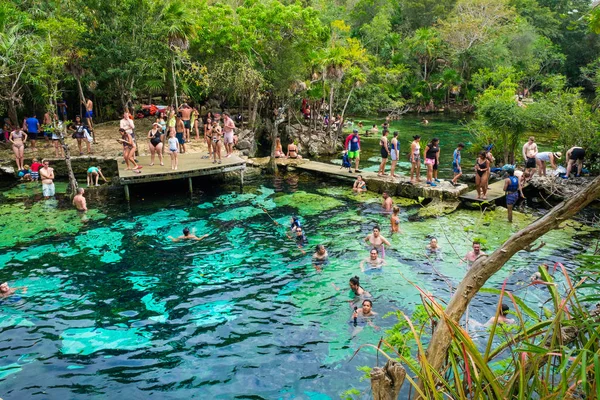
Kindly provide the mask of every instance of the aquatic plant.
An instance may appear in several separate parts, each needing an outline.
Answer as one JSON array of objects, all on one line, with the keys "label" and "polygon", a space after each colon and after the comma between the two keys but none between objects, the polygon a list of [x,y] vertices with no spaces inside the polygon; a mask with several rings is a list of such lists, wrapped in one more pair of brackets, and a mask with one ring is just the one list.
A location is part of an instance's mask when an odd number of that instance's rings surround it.
[{"label": "aquatic plant", "polygon": [[[573,284],[566,269],[559,263],[550,272],[540,266],[539,271],[542,279],[532,282],[529,286],[544,285],[548,290],[551,310],[548,318],[541,317],[514,294],[505,290],[505,286],[492,292],[498,293],[496,316],[500,313],[502,303],[508,303],[514,306],[515,325],[503,325],[494,319],[487,333],[489,337],[482,342],[472,331],[446,317],[443,305],[432,295],[415,286],[420,291],[423,304],[410,318],[399,310],[396,314],[398,322],[376,348],[387,357],[400,361],[410,373],[406,378],[410,382],[412,398],[442,399],[446,398],[463,399],[480,398],[515,399],[544,398],[548,399],[581,398],[597,398],[600,394],[600,347],[598,343],[598,330],[600,326],[600,306],[591,307],[579,293],[585,284],[585,278]],[[440,372],[432,366],[424,349],[432,328],[439,323],[449,324],[452,339],[444,369]],[[564,276],[566,284],[561,290],[551,274],[558,271]]]}]

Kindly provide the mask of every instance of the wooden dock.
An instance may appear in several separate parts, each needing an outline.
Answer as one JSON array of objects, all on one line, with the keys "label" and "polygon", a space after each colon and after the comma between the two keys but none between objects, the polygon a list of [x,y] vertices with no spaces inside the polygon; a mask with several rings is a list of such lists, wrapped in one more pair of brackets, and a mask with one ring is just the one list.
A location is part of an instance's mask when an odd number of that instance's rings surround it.
[{"label": "wooden dock", "polygon": [[241,183],[243,186],[243,172],[246,167],[246,160],[233,155],[228,158],[222,157],[222,164],[213,164],[211,159],[202,159],[200,153],[195,153],[179,154],[178,170],[175,171],[171,169],[171,162],[169,154],[165,153],[164,157],[164,166],[161,166],[157,157],[155,157],[155,165],[149,167],[150,161],[150,156],[137,156],[138,164],[143,167],[139,173],[126,169],[126,164],[122,164],[120,159],[118,162],[119,183],[124,186],[126,199],[129,200],[129,185],[171,180],[182,179],[188,179],[190,193],[192,190],[192,178],[195,177],[219,174],[236,171],[240,172]]},{"label": "wooden dock", "polygon": [[[465,184],[460,184],[456,187],[451,184],[449,180],[443,180],[434,187],[426,184],[424,174],[421,178],[423,182],[411,184],[410,177],[402,176],[393,179],[388,176],[379,177],[377,173],[364,171],[360,173],[350,173],[346,168],[342,168],[338,165],[312,161],[299,163],[294,167],[300,170],[311,172],[350,182],[354,182],[359,174],[366,181],[368,190],[381,193],[385,191],[392,195],[416,199],[420,197],[425,198],[435,198],[445,200],[458,200],[460,196],[468,191],[468,186]],[[386,170],[389,174],[389,163]]]}]

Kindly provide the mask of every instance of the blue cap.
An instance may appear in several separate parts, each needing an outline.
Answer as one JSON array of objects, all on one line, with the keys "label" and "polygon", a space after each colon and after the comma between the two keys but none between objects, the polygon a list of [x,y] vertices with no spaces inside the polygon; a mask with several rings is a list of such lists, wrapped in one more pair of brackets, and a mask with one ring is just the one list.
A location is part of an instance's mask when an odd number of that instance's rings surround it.
[{"label": "blue cap", "polygon": [[353,133],[358,133],[358,131],[359,130],[355,129],[354,128]]}]

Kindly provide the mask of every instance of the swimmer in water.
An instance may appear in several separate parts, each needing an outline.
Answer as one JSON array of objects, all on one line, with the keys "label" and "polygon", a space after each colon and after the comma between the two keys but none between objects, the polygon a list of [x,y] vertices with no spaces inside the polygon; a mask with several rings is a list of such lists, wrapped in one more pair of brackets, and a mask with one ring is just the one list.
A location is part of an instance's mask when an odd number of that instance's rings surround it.
[{"label": "swimmer in water", "polygon": [[383,195],[383,201],[382,206],[384,210],[384,211],[388,212],[392,211],[393,205],[393,199],[389,196],[387,192],[384,192]]},{"label": "swimmer in water", "polygon": [[298,248],[301,249],[307,244],[308,244],[308,241],[306,237],[303,232],[302,228],[299,227],[295,229],[296,234],[296,238],[295,238]]},{"label": "swimmer in water", "polygon": [[359,277],[355,276],[349,279],[349,286],[352,291],[356,296],[365,297],[371,297],[371,294],[365,290],[364,290],[360,284]]},{"label": "swimmer in water", "polygon": [[82,212],[86,212],[87,210],[86,200],[84,196],[84,189],[82,188],[77,188],[77,193],[74,197],[72,203],[76,208],[78,211]]},{"label": "swimmer in water", "polygon": [[299,217],[295,216],[292,216],[290,219],[290,224],[291,222],[290,228],[292,232],[294,232],[298,229],[301,229],[301,224],[299,220]]},{"label": "swimmer in water", "polygon": [[174,242],[177,242],[183,240],[191,240],[200,241],[209,236],[210,235],[206,234],[200,237],[197,237],[194,233],[190,233],[189,227],[188,229],[187,227],[183,229],[183,235],[176,238],[174,238],[171,236],[168,237]]},{"label": "swimmer in water", "polygon": [[400,227],[400,220],[399,215],[400,209],[397,205],[393,207],[393,212],[390,218],[391,228],[391,233],[399,233],[401,232]]},{"label": "swimmer in water", "polygon": [[390,246],[389,241],[380,235],[380,230],[379,226],[374,226],[373,233],[369,234],[363,241],[370,243],[372,247],[376,249],[379,255],[380,254],[382,259],[385,258],[385,251],[384,244]]},{"label": "swimmer in water", "polygon": [[367,264],[370,270],[371,269],[381,269],[385,264],[385,260],[382,258],[380,258],[377,249],[373,248],[370,251],[370,255],[362,261],[361,260],[360,267],[361,271],[364,272],[365,270],[365,264]]},{"label": "swimmer in water", "polygon": [[16,291],[21,290],[23,294],[27,292],[27,287],[17,287],[11,288],[8,284],[7,282],[4,282],[0,284],[0,298],[6,298],[14,294]]},{"label": "swimmer in water", "polygon": [[324,246],[322,244],[318,244],[316,247],[315,252],[312,257],[312,264],[316,271],[321,272],[322,270],[322,266],[326,264],[328,260],[328,253]]},{"label": "swimmer in water", "polygon": [[[378,314],[373,311],[373,302],[369,299],[365,299],[362,303],[362,308],[355,308],[352,316],[351,320],[356,328],[354,330],[352,334],[353,337],[360,332],[364,328],[364,325],[368,325],[372,327],[376,330],[381,329],[375,325],[374,326],[373,320]],[[357,327],[359,323],[363,326]]]},{"label": "swimmer in water", "polygon": [[[543,281],[542,279],[542,275],[540,271],[536,271],[530,278],[530,282],[539,281]],[[548,265],[544,264],[540,266],[548,273]]]},{"label": "swimmer in water", "polygon": [[436,253],[441,251],[441,247],[438,244],[438,242],[436,238],[432,238],[427,246],[428,253],[429,252],[434,252]]},{"label": "swimmer in water", "polygon": [[473,249],[466,254],[464,259],[460,261],[462,262],[461,263],[466,261],[467,263],[467,267],[470,268],[477,258],[482,255],[487,255],[482,251],[481,250],[481,246],[480,242],[476,241],[475,240],[472,244]]}]

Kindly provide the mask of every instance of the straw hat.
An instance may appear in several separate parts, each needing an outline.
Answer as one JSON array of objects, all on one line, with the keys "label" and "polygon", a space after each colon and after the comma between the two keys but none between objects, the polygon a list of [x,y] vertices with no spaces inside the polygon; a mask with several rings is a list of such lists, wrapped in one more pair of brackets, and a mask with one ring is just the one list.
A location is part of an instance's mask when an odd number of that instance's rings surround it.
[{"label": "straw hat", "polygon": [[553,154],[555,158],[560,159],[561,159],[562,155],[562,153],[560,152],[554,152]]}]

